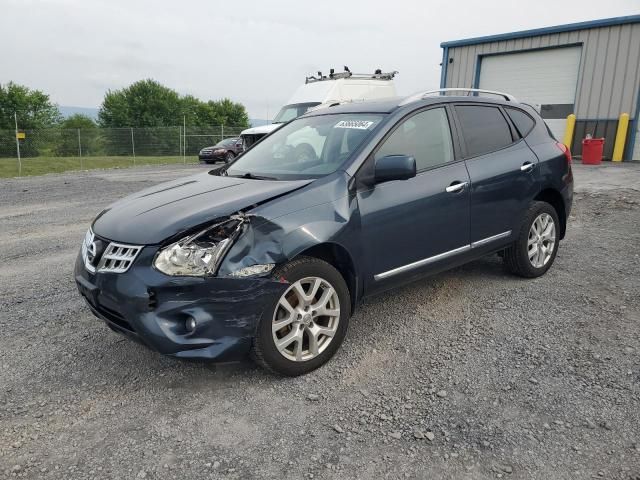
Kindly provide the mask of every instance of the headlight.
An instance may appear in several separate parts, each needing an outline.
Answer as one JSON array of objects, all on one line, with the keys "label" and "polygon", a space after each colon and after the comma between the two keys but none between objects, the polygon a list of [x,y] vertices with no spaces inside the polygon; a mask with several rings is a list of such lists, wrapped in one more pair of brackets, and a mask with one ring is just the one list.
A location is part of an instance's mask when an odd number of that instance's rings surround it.
[{"label": "headlight", "polygon": [[204,276],[215,275],[222,260],[234,241],[241,233],[244,223],[248,222],[248,217],[239,214],[227,220],[216,224],[196,234],[182,239],[160,250],[154,260],[154,267],[166,275],[178,276]]}]

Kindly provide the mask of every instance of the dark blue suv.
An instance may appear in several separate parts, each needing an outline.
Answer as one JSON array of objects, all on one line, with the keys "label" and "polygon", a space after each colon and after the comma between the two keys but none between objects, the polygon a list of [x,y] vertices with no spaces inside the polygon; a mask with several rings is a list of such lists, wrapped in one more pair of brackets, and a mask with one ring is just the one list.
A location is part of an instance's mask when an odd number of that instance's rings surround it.
[{"label": "dark blue suv", "polygon": [[75,266],[75,281],[92,311],[113,329],[162,353],[178,357],[231,361],[251,355],[261,365],[282,375],[299,375],[313,370],[329,360],[344,340],[351,315],[361,298],[493,253],[500,253],[508,270],[523,277],[540,277],[552,266],[565,230],[572,202],[573,183],[570,152],[553,138],[537,111],[505,94],[472,90],[465,96],[451,96],[449,91],[426,92],[406,99],[338,105],[310,112],[278,129],[224,168],[159,185],[118,201],[100,213],[88,230]]}]

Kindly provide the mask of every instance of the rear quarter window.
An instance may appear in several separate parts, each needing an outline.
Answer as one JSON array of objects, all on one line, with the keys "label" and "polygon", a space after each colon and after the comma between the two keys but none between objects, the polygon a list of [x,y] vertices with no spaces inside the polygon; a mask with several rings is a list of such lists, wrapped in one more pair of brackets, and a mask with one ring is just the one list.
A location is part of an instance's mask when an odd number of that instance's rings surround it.
[{"label": "rear quarter window", "polygon": [[517,109],[507,107],[505,109],[511,120],[516,127],[521,137],[523,138],[529,134],[533,128],[535,124],[535,122],[529,115],[522,111]]},{"label": "rear quarter window", "polygon": [[513,139],[509,125],[499,108],[491,106],[469,105],[457,105],[455,108],[461,127],[467,149],[467,156],[472,157],[481,155],[501,149],[513,143]]}]

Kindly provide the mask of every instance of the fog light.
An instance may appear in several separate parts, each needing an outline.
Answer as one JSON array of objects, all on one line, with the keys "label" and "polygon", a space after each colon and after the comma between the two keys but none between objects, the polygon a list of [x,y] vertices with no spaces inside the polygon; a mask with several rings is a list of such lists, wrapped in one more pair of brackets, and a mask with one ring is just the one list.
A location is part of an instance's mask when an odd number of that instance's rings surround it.
[{"label": "fog light", "polygon": [[189,317],[185,322],[185,328],[188,333],[192,333],[196,329],[196,325],[197,325],[196,321],[193,317]]}]

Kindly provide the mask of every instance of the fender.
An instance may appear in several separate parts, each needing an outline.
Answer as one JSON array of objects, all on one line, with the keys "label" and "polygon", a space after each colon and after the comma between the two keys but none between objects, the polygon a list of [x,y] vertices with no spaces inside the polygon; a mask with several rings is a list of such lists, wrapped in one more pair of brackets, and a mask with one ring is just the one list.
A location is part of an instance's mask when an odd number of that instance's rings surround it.
[{"label": "fender", "polygon": [[[359,233],[360,221],[356,195],[347,194],[349,177],[345,172],[340,172],[339,181],[335,182],[334,199],[327,201],[327,193],[323,186],[325,182],[318,182],[318,188],[308,188],[277,199],[248,212],[250,220],[245,230],[230,249],[220,267],[217,275],[223,276],[251,265],[272,263],[278,265],[286,263],[310,248],[325,244],[337,244],[349,253],[357,276],[362,279],[360,269],[362,253]],[[289,205],[294,204],[303,207],[287,214],[268,219],[272,212],[283,211],[285,201]],[[322,203],[313,204],[318,200],[323,200]]]}]

